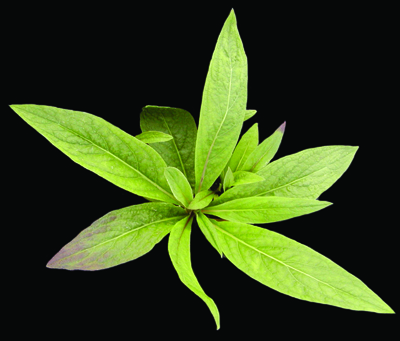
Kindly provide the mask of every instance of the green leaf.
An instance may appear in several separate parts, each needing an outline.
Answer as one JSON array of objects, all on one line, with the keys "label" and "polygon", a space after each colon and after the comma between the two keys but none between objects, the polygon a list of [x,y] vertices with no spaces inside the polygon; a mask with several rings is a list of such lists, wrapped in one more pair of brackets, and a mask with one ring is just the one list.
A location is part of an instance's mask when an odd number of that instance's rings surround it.
[{"label": "green leaf", "polygon": [[245,171],[238,171],[233,174],[234,178],[234,182],[233,182],[232,186],[235,186],[249,183],[253,183],[261,181],[264,181],[264,178],[254,173],[249,172]]},{"label": "green leaf", "polygon": [[140,125],[143,132],[150,131],[159,131],[167,134],[173,137],[172,140],[162,143],[153,144],[151,145],[161,156],[165,161],[168,166],[178,168],[186,177],[194,190],[195,183],[194,156],[197,132],[196,124],[191,114],[182,109],[167,107],[151,106],[147,106],[142,109],[140,116]]},{"label": "green leaf", "polygon": [[216,206],[210,206],[203,210],[202,212],[235,222],[250,223],[269,223],[288,219],[318,211],[332,204],[328,202],[309,199],[295,198],[273,197],[252,197],[233,200]]},{"label": "green leaf", "polygon": [[205,216],[201,211],[197,211],[199,212],[196,212],[196,216],[197,222],[202,232],[206,238],[210,243],[218,252],[222,259],[222,253],[221,249],[219,245],[219,238],[214,226],[207,216]]},{"label": "green leaf", "polygon": [[232,171],[228,165],[228,167],[224,178],[223,185],[223,190],[225,191],[232,186],[233,186],[234,178]]},{"label": "green leaf", "polygon": [[155,131],[147,131],[140,134],[135,136],[135,137],[143,142],[148,144],[151,143],[165,142],[171,140],[172,136],[161,132]]},{"label": "green leaf", "polygon": [[273,134],[262,142],[249,156],[243,166],[239,170],[254,172],[254,173],[260,170],[268,164],[270,160],[274,157],[278,149],[282,139],[285,128],[286,122],[284,122]]},{"label": "green leaf", "polygon": [[295,154],[290,155],[273,162],[257,173],[266,179],[262,182],[234,187],[220,196],[217,201],[213,201],[210,205],[215,205],[238,198],[258,196],[270,196],[293,197],[313,199],[317,198],[337,181],[347,169],[352,161],[358,148],[350,146],[327,146],[315,148],[307,149]]},{"label": "green leaf", "polygon": [[42,135],[74,161],[110,181],[116,185],[135,194],[172,203],[177,203],[171,192],[164,176],[165,161],[149,146],[102,119],[96,116],[87,113],[62,109],[53,107],[37,105],[12,105],[11,108]]},{"label": "green leaf", "polygon": [[244,118],[244,122],[245,121],[249,119],[255,115],[257,111],[255,110],[246,110]]},{"label": "green leaf", "polygon": [[212,58],[204,87],[195,155],[196,192],[210,188],[227,164],[231,156],[238,139],[241,130],[246,109],[247,95],[247,60],[236,24],[236,17],[232,10],[223,27],[218,39]]},{"label": "green leaf", "polygon": [[186,178],[180,170],[176,168],[172,167],[167,167],[165,170],[165,175],[168,183],[176,199],[186,207],[188,207],[193,198],[193,193],[190,185]]},{"label": "green leaf", "polygon": [[168,234],[173,226],[186,215],[185,211],[181,208],[168,203],[146,203],[113,211],[105,215],[83,231],[69,243],[62,248],[48,263],[46,267],[73,270],[99,270],[115,266],[135,259],[150,251],[164,236]]},{"label": "green leaf", "polygon": [[236,147],[229,162],[229,167],[231,167],[232,171],[235,172],[241,169],[244,164],[251,153],[255,150],[258,145],[259,140],[258,133],[258,125],[256,122],[242,137]]},{"label": "green leaf", "polygon": [[170,234],[168,246],[169,255],[181,281],[193,292],[205,302],[209,308],[215,320],[218,330],[220,327],[220,319],[218,310],[213,300],[208,296],[204,292],[196,278],[191,266],[190,253],[190,244],[191,226],[193,217],[186,217],[175,224]]},{"label": "green leaf", "polygon": [[380,313],[394,313],[392,309],[385,303],[361,281],[333,262],[310,248],[284,236],[266,229],[244,224],[211,220],[218,233],[220,245],[224,254],[234,265],[254,279],[280,292],[303,300],[332,305],[348,309],[370,311]]},{"label": "green leaf", "polygon": [[193,210],[198,210],[208,206],[213,199],[214,197],[214,192],[210,190],[206,190],[204,191],[198,192],[192,202],[189,204],[188,209]]}]

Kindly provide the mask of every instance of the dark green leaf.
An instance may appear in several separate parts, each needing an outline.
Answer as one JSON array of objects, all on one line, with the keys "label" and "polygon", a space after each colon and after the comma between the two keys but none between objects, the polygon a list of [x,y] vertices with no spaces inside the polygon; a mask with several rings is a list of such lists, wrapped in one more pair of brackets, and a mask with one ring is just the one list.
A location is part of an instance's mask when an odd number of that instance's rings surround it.
[{"label": "dark green leaf", "polygon": [[191,114],[182,109],[167,107],[151,106],[147,106],[142,109],[140,116],[140,125],[143,132],[148,131],[159,131],[167,134],[173,137],[172,140],[162,143],[158,143],[150,145],[162,156],[168,166],[177,168],[184,174],[193,188],[195,183],[194,156],[197,132],[196,124]]}]

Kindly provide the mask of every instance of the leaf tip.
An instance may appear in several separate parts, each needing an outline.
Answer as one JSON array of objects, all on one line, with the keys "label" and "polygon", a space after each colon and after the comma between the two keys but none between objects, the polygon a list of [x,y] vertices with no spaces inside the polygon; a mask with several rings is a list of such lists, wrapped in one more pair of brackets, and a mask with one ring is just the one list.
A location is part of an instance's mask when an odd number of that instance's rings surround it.
[{"label": "leaf tip", "polygon": [[286,121],[284,121],[284,123],[280,125],[278,129],[277,130],[281,132],[283,134],[285,130],[286,125]]},{"label": "leaf tip", "polygon": [[57,268],[56,263],[55,265],[56,261],[54,258],[56,257],[53,257],[46,265],[47,268]]}]

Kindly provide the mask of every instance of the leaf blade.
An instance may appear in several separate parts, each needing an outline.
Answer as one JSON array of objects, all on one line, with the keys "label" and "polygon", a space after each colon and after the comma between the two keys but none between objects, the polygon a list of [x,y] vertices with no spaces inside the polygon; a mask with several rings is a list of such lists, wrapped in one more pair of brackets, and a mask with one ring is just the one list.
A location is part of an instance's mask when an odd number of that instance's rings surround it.
[{"label": "leaf blade", "polygon": [[232,172],[232,171],[228,165],[228,167],[226,173],[224,177],[223,186],[223,190],[225,191],[232,186],[233,186],[234,180],[234,176]]},{"label": "leaf blade", "polygon": [[155,143],[164,142],[168,141],[172,139],[172,136],[161,132],[155,131],[145,131],[147,132],[143,132],[140,134],[135,136],[135,137],[143,142],[148,144],[151,143]]},{"label": "leaf blade", "polygon": [[172,167],[166,167],[165,170],[165,174],[167,181],[170,186],[172,192],[177,200],[182,203],[186,207],[188,207],[193,198],[193,195],[191,187],[185,176],[183,174],[179,169]]},{"label": "leaf blade", "polygon": [[221,248],[219,245],[219,238],[214,226],[208,217],[204,215],[201,211],[197,211],[199,212],[196,212],[196,219],[199,227],[204,235],[211,245],[215,248],[222,258],[222,253]]},{"label": "leaf blade", "polygon": [[194,156],[197,132],[197,126],[192,116],[188,111],[181,109],[169,107],[155,106],[148,105],[143,108],[140,117],[140,125],[143,132],[156,130],[165,133],[173,137],[172,140],[162,143],[152,144],[151,147],[155,149],[161,156],[168,166],[177,168],[186,176],[193,189],[195,184]]},{"label": "leaf blade", "polygon": [[235,172],[241,169],[244,164],[251,153],[257,148],[259,140],[258,131],[258,125],[256,122],[242,137],[236,147],[229,162],[229,167]]},{"label": "leaf blade", "polygon": [[109,268],[135,259],[150,251],[164,236],[168,234],[177,221],[187,214],[183,209],[168,203],[146,203],[128,207],[110,212],[95,222],[62,248],[48,263],[46,267],[73,270],[97,270]]},{"label": "leaf blade", "polygon": [[185,218],[177,222],[172,229],[169,238],[168,249],[170,257],[174,267],[176,270],[180,279],[186,286],[206,303],[214,318],[218,329],[220,328],[220,319],[218,310],[213,300],[208,296],[207,296],[197,280],[191,266],[190,253],[190,244],[191,226],[193,217],[185,217]]},{"label": "leaf blade", "polygon": [[232,186],[236,186],[244,184],[253,183],[261,181],[264,181],[264,178],[254,173],[245,171],[238,171],[233,174],[234,178],[234,182],[233,182]]},{"label": "leaf blade", "polygon": [[258,146],[257,146],[249,156],[243,166],[240,170],[253,172],[257,172],[266,166],[269,162],[275,155],[280,145],[286,125],[285,121],[271,136],[266,139]]},{"label": "leaf blade", "polygon": [[247,96],[247,60],[237,28],[235,14],[232,10],[221,31],[211,61],[204,88],[200,116],[199,127],[196,144],[195,157],[196,192],[210,188],[228,162],[240,133],[246,108]]},{"label": "leaf blade", "polygon": [[40,105],[14,105],[10,107],[24,120],[75,162],[99,175],[118,186],[135,194],[172,203],[176,203],[165,180],[164,173],[165,163],[159,155],[149,146],[97,116],[81,112]]},{"label": "leaf blade", "polygon": [[198,210],[208,206],[211,201],[213,200],[214,196],[214,192],[210,190],[206,190],[204,191],[198,192],[195,196],[193,200],[189,205],[188,208],[192,210]]},{"label": "leaf blade", "polygon": [[246,223],[270,223],[288,219],[307,214],[312,213],[331,205],[331,203],[327,202],[309,199],[297,198],[271,197],[253,197],[249,198],[243,198],[234,200],[215,206],[209,206],[201,212],[211,214],[233,222]]},{"label": "leaf blade", "polygon": [[244,122],[245,121],[249,119],[254,116],[257,112],[256,110],[246,110],[244,118]]},{"label": "leaf blade", "polygon": [[[332,305],[348,309],[370,311],[381,313],[394,313],[392,309],[361,281],[327,258],[315,251],[295,241],[277,233],[251,225],[228,222],[220,222],[212,220],[220,238],[220,244],[225,255],[236,266],[254,279],[280,292],[303,300]],[[246,259],[240,255],[246,255]]]}]

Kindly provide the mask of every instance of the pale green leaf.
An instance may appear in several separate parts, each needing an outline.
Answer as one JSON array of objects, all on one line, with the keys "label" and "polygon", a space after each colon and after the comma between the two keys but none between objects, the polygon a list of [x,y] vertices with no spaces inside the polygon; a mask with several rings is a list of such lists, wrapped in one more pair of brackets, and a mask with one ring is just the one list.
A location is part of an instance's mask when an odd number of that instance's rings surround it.
[{"label": "pale green leaf", "polygon": [[147,131],[140,134],[135,136],[135,137],[143,142],[148,144],[151,143],[165,142],[171,140],[172,136],[161,132],[155,131]]},{"label": "pale green leaf", "polygon": [[333,262],[310,248],[284,236],[266,229],[250,225],[230,222],[220,222],[212,220],[219,237],[219,242],[223,252],[234,265],[254,279],[280,292],[303,300],[332,305],[348,309],[384,313],[394,313],[392,309],[385,303],[361,281]]},{"label": "pale green leaf", "polygon": [[214,197],[214,192],[210,190],[206,190],[204,191],[198,192],[195,196],[192,202],[189,204],[188,209],[193,210],[198,210],[208,206],[213,199]]},{"label": "pale green leaf", "polygon": [[113,211],[105,215],[83,231],[69,243],[62,248],[48,263],[46,267],[73,270],[97,270],[112,267],[135,259],[150,251],[163,237],[169,233],[172,227],[186,215],[185,211],[181,208],[168,203],[146,203]]},{"label": "pale green leaf", "polygon": [[258,146],[254,150],[249,156],[243,166],[238,170],[248,171],[256,173],[268,164],[270,160],[274,157],[278,149],[282,139],[285,128],[286,123],[284,122],[271,136],[266,139]]},{"label": "pale green leaf", "polygon": [[11,108],[42,135],[74,161],[124,189],[141,196],[173,203],[177,203],[171,192],[164,176],[165,161],[149,146],[102,119],[96,116],[87,113],[39,105],[12,105]]},{"label": "pale green leaf", "polygon": [[258,131],[258,125],[256,122],[242,137],[236,147],[229,162],[229,167],[231,167],[232,171],[235,172],[241,169],[244,164],[251,153],[255,150],[258,145],[259,140]]},{"label": "pale green leaf", "polygon": [[246,110],[244,118],[244,122],[245,121],[249,119],[254,116],[257,112],[256,110]]},{"label": "pale green leaf", "polygon": [[185,110],[176,108],[153,106],[147,106],[142,109],[140,116],[140,125],[143,132],[150,131],[159,131],[167,134],[173,137],[172,140],[162,143],[158,143],[150,145],[162,156],[168,166],[178,168],[187,178],[193,189],[195,184],[194,156],[197,132],[196,124],[191,114]]},{"label": "pale green leaf", "polygon": [[190,185],[186,178],[180,170],[176,168],[172,167],[167,167],[165,170],[165,175],[172,192],[177,200],[181,203],[186,207],[188,207],[189,203],[193,200],[193,193]]},{"label": "pale green leaf", "polygon": [[264,177],[264,181],[253,184],[248,184],[235,187],[224,193],[219,197],[217,201],[213,201],[210,205],[214,205],[239,198],[258,196],[270,196],[293,197],[313,199],[317,198],[337,181],[348,168],[354,157],[358,147],[346,146],[327,146],[314,148],[304,150],[298,153],[287,156],[271,163],[256,174]]},{"label": "pale green leaf", "polygon": [[223,190],[225,191],[232,186],[234,181],[234,177],[232,171],[228,165],[228,167],[224,178],[223,185]]},{"label": "pale green leaf", "polygon": [[288,219],[318,211],[332,204],[328,202],[310,199],[296,198],[272,197],[252,197],[250,198],[243,198],[234,200],[215,206],[210,206],[201,211],[204,213],[214,215],[227,220],[235,222],[250,223],[269,223]]},{"label": "pale green leaf", "polygon": [[177,222],[171,231],[169,238],[168,249],[170,257],[180,279],[186,286],[206,303],[214,318],[218,329],[220,328],[220,319],[217,307],[212,299],[206,295],[196,278],[191,266],[190,247],[190,241],[192,217],[185,217],[185,218]]},{"label": "pale green leaf", "polygon": [[218,39],[212,58],[204,87],[199,123],[199,128],[196,145],[195,158],[196,192],[210,188],[227,164],[231,156],[238,139],[241,130],[246,109],[247,95],[247,60],[236,24],[236,17],[232,10],[223,27]]},{"label": "pale green leaf", "polygon": [[198,225],[206,238],[210,243],[218,252],[222,259],[222,252],[220,247],[219,246],[219,238],[214,226],[207,216],[205,216],[201,211],[197,211],[199,212],[196,212],[196,217]]},{"label": "pale green leaf", "polygon": [[253,183],[261,181],[264,181],[264,178],[254,173],[246,171],[238,171],[233,174],[234,178],[234,182],[233,182],[232,186],[235,186],[249,183]]}]

